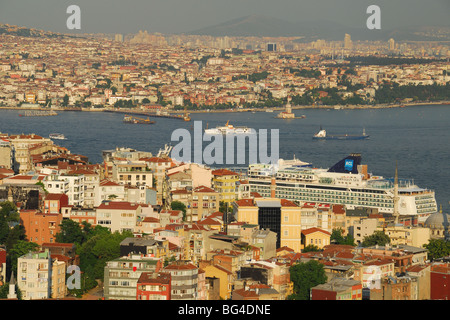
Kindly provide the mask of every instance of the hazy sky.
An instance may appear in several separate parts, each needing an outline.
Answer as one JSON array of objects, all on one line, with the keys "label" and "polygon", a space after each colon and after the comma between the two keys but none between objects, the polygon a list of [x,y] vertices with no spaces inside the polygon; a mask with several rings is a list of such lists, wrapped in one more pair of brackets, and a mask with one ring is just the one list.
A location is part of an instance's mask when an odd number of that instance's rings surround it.
[{"label": "hazy sky", "polygon": [[140,30],[145,30],[149,32],[176,33],[187,32],[230,20],[253,14],[263,15],[293,21],[328,20],[352,27],[366,28],[366,8],[373,3],[381,7],[381,27],[386,29],[414,25],[442,25],[449,26],[450,0],[130,0],[126,1],[120,0],[0,0],[0,23],[4,23],[66,33],[72,32],[66,28],[66,21],[69,15],[65,11],[70,4],[78,5],[81,9],[81,32],[92,33],[100,32],[109,33],[134,33]]}]

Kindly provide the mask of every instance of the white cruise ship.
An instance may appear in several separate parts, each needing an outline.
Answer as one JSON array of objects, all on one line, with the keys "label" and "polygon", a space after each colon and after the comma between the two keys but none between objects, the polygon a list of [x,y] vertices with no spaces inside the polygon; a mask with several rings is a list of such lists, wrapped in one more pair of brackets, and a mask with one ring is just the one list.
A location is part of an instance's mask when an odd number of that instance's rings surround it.
[{"label": "white cruise ship", "polygon": [[[278,165],[258,164],[250,165],[248,171],[248,179],[250,187],[250,192],[257,192],[264,197],[271,197],[271,183],[275,183],[275,196],[302,203],[311,202],[330,204],[343,204],[349,209],[360,207],[376,208],[381,213],[394,214],[394,179],[386,179],[380,176],[374,176],[368,173],[366,165],[361,165],[361,154],[351,154],[328,169],[313,168],[310,164],[298,161],[294,162],[279,161]],[[398,214],[406,216],[417,216],[418,223],[423,223],[429,215],[438,211],[434,191],[418,187],[410,180],[400,179],[398,183]]]}]

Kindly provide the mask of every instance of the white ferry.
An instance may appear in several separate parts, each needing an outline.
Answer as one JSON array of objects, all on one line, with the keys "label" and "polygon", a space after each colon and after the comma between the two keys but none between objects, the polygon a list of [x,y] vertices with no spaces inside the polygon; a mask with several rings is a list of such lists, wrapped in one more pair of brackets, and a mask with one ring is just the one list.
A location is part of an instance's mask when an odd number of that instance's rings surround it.
[{"label": "white ferry", "polygon": [[[387,179],[369,174],[367,170],[367,165],[361,165],[361,154],[351,154],[328,169],[312,168],[312,166],[304,163],[286,163],[280,162],[276,165],[266,164],[253,164],[249,166],[248,177],[251,192],[257,192],[264,197],[271,197],[271,183],[274,178],[276,187],[275,194],[277,198],[283,198],[300,203],[313,202],[327,204],[339,204],[344,205],[349,209],[354,209],[358,207],[365,207],[378,209],[379,213],[394,214],[394,179]],[[418,223],[423,223],[429,215],[438,211],[434,191],[418,187],[412,180],[399,179],[398,186],[398,214],[406,216],[417,216]]]},{"label": "white ferry", "polygon": [[63,135],[65,134],[57,133],[51,133],[53,134],[49,134],[49,138],[59,140],[66,140],[65,136]]},{"label": "white ferry", "polygon": [[204,130],[205,134],[212,135],[219,135],[238,134],[250,134],[255,133],[255,130],[251,128],[245,127],[233,127],[235,126],[229,124],[228,120],[227,123],[223,126],[217,126],[219,127],[209,129],[207,128]]}]

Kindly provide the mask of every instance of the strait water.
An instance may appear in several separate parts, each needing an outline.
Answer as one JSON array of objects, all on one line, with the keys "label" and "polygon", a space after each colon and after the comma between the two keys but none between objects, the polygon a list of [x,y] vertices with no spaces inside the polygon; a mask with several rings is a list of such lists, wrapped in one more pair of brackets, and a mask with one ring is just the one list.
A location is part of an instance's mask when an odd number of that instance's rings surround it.
[{"label": "strait water", "polygon": [[[355,110],[313,109],[295,110],[297,116],[306,115],[305,119],[282,120],[273,118],[278,112],[215,113],[191,114],[192,122],[186,122],[173,119],[155,118],[156,123],[152,125],[135,125],[122,123],[123,115],[110,113],[78,112],[59,112],[58,116],[42,117],[18,117],[19,110],[0,110],[0,132],[12,134],[33,133],[46,137],[51,133],[63,133],[68,140],[55,140],[56,144],[66,147],[73,153],[86,155],[93,164],[102,162],[101,151],[118,147],[128,147],[155,153],[166,144],[176,145],[178,140],[171,142],[171,136],[174,129],[184,128],[193,133],[194,121],[201,120],[204,129],[208,123],[209,128],[225,124],[228,119],[233,126],[246,126],[256,129],[279,129],[279,158],[289,159],[296,158],[311,163],[316,167],[328,168],[350,153],[361,153],[363,164],[367,164],[370,173],[392,179],[395,171],[395,162],[398,161],[399,178],[413,179],[419,187],[435,190],[437,201],[448,213],[450,196],[450,106],[441,106],[414,106],[403,108]],[[345,141],[334,140],[318,141],[312,139],[312,135],[318,131],[321,125],[330,134],[361,134],[364,129],[371,138],[367,140]],[[205,147],[210,142],[204,142]]]}]

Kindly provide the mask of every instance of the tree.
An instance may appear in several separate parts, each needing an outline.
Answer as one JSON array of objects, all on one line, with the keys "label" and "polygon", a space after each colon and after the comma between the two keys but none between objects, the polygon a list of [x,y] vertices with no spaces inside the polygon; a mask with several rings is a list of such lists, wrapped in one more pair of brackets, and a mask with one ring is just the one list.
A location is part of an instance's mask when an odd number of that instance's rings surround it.
[{"label": "tree", "polygon": [[306,246],[305,247],[302,251],[303,252],[317,252],[322,250],[318,248],[318,246],[311,244]]},{"label": "tree", "polygon": [[85,235],[79,223],[73,220],[69,219],[64,219],[60,226],[60,232],[56,234],[56,242],[63,243],[74,243],[78,245],[83,243],[86,239]]},{"label": "tree", "polygon": [[382,231],[375,231],[372,235],[368,236],[365,236],[362,243],[360,244],[364,247],[368,247],[377,245],[381,246],[385,246],[385,245],[390,243],[390,239],[388,235],[387,235]]},{"label": "tree", "polygon": [[77,253],[80,257],[80,267],[82,271],[86,273],[89,278],[94,279],[103,279],[106,262],[120,257],[120,244],[126,237],[133,237],[132,232],[126,231],[121,233],[117,232],[112,233],[103,229],[94,229],[94,235],[85,242],[77,249]]},{"label": "tree", "polygon": [[10,271],[13,271],[17,276],[17,266],[18,258],[30,252],[37,251],[40,247],[37,243],[31,242],[24,240],[20,240],[16,242],[16,244],[9,250],[8,255],[9,261],[10,267],[11,265]]},{"label": "tree", "polygon": [[315,260],[311,260],[305,263],[300,263],[293,265],[290,269],[290,278],[294,285],[294,293],[288,297],[288,300],[310,300],[310,290],[311,288],[320,284],[326,283],[327,279],[324,268],[322,264]]},{"label": "tree", "polygon": [[183,212],[183,221],[185,220],[186,216],[186,205],[183,203],[179,201],[172,201],[171,204],[171,209],[174,210],[179,210]]},{"label": "tree", "polygon": [[332,235],[331,233],[330,241],[336,243],[336,244],[349,245],[355,246],[354,239],[349,233],[347,236],[343,236],[344,230],[341,228],[336,228],[332,230]]},{"label": "tree", "polygon": [[428,244],[425,244],[424,247],[429,250],[428,255],[431,261],[439,258],[445,257],[450,255],[450,241],[447,241],[443,239],[430,239]]}]

